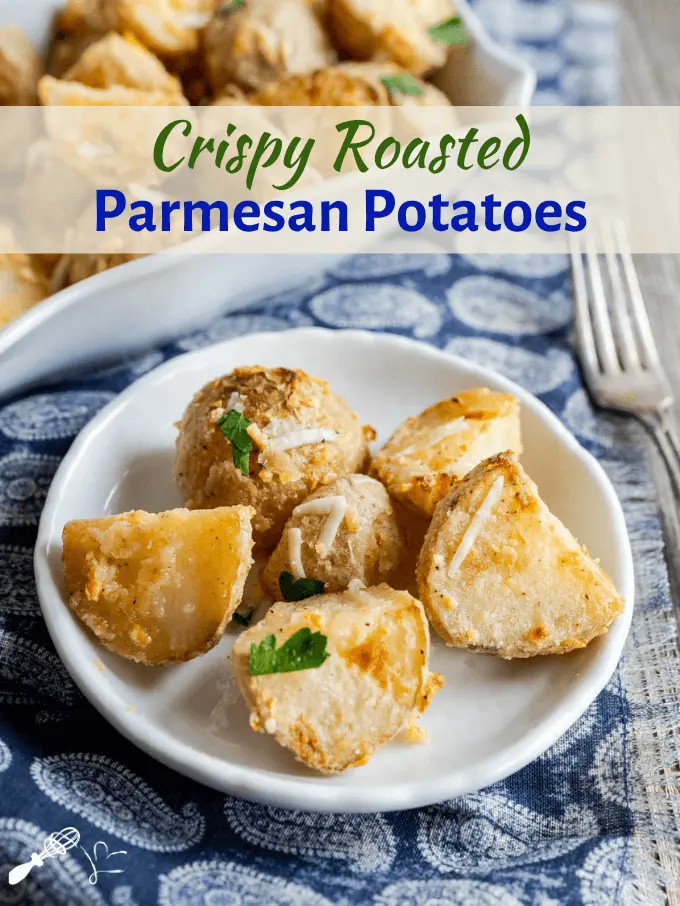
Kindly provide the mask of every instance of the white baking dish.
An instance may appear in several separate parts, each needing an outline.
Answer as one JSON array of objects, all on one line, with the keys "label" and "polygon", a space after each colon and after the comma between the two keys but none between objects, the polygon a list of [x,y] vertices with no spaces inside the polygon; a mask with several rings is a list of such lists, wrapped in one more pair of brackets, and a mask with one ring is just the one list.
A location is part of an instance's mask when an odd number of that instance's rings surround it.
[{"label": "white baking dish", "polygon": [[[191,254],[191,245],[199,239],[185,244],[182,253],[161,254],[137,260],[88,279],[49,298],[0,331],[0,398],[5,398],[39,382],[94,362],[100,364],[167,340],[211,320],[216,314],[241,306],[271,292],[301,284],[330,265],[329,255],[263,255]],[[464,0],[457,0],[456,6],[471,36],[471,52],[452,59],[437,82],[459,106],[524,106],[530,103],[535,87],[535,73],[523,60],[494,43]],[[53,12],[62,5],[62,0],[4,0],[0,6],[0,25],[15,23],[21,25],[39,47],[48,39]]]}]

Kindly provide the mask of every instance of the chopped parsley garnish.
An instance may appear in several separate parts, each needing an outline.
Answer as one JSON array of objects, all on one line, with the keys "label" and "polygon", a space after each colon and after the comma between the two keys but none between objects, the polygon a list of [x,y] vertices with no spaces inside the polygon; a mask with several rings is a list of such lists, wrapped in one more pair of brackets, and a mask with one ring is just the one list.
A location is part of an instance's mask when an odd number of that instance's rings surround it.
[{"label": "chopped parsley garnish", "polygon": [[415,78],[410,73],[399,73],[389,76],[385,76],[380,80],[391,94],[401,93],[410,96],[421,96],[423,93],[423,88]]},{"label": "chopped parsley garnish", "polygon": [[267,635],[259,644],[251,643],[249,663],[251,676],[256,676],[279,673],[293,672],[320,667],[330,655],[326,650],[327,636],[305,627],[296,632],[277,649],[275,634]]},{"label": "chopped parsley garnish", "polygon": [[285,571],[280,574],[279,581],[279,586],[285,601],[292,602],[297,602],[324,592],[325,586],[324,582],[311,578],[302,578],[295,580],[294,576],[289,572]]},{"label": "chopped parsley garnish", "polygon": [[224,16],[228,15],[235,10],[245,5],[246,0],[231,0],[231,2],[226,3],[219,7],[217,11],[217,16]]},{"label": "chopped parsley garnish", "polygon": [[241,413],[233,409],[217,420],[216,425],[232,444],[233,460],[235,466],[240,469],[243,475],[248,476],[249,472],[249,457],[253,444],[246,430],[252,423]]},{"label": "chopped parsley garnish", "polygon": [[253,608],[246,614],[241,614],[237,612],[233,613],[232,620],[237,624],[247,628],[251,624],[255,609]]},{"label": "chopped parsley garnish", "polygon": [[469,42],[469,36],[461,17],[454,16],[442,22],[429,28],[429,35],[436,41],[451,46],[465,44]]}]

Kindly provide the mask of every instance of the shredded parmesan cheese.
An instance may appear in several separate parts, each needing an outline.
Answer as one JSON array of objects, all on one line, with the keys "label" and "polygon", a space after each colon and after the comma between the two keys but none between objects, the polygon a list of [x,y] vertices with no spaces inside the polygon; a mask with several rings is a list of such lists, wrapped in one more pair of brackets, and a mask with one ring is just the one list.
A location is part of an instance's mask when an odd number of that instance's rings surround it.
[{"label": "shredded parmesan cheese", "polygon": [[303,428],[276,436],[267,445],[267,450],[276,451],[284,451],[302,446],[334,440],[337,436],[336,432],[328,429],[318,428]]},{"label": "shredded parmesan cheese", "polygon": [[470,522],[453,557],[448,569],[448,575],[453,576],[460,567],[472,548],[477,537],[482,529],[484,524],[490,516],[501,497],[504,484],[504,478],[501,474],[494,482],[487,495]]},{"label": "shredded parmesan cheese", "polygon": [[227,411],[234,410],[242,414],[244,410],[244,406],[246,401],[244,397],[236,391],[233,391],[230,396],[226,408]]},{"label": "shredded parmesan cheese", "polygon": [[324,548],[326,553],[330,552],[347,509],[348,503],[346,497],[342,495],[336,495],[306,502],[296,507],[293,514],[298,515],[328,514],[328,517],[318,538],[318,544]]},{"label": "shredded parmesan cheese", "polygon": [[354,578],[349,581],[348,589],[351,593],[355,594],[366,588],[365,583],[361,580],[357,578]]},{"label": "shredded parmesan cheese", "polygon": [[447,423],[439,426],[431,431],[427,439],[424,443],[415,444],[399,451],[397,458],[405,457],[417,452],[418,450],[435,445],[458,433],[465,427],[466,419],[462,416]]},{"label": "shredded parmesan cheese", "polygon": [[297,528],[288,528],[289,561],[291,566],[291,571],[295,579],[305,578],[306,576],[301,558],[302,534],[301,529]]}]

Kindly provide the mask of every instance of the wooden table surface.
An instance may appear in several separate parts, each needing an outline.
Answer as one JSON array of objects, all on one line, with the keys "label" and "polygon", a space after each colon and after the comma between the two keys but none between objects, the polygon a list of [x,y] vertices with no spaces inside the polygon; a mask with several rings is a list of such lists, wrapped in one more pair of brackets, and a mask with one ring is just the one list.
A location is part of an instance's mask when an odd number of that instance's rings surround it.
[{"label": "wooden table surface", "polygon": [[[680,105],[680,0],[619,0],[621,15],[621,103],[629,105]],[[636,263],[659,350],[673,388],[677,403],[674,410],[675,424],[680,428],[680,256],[636,256]],[[676,609],[680,615],[680,512],[673,499],[665,471],[654,449],[650,451],[663,513],[668,556],[671,566],[672,591]]]}]

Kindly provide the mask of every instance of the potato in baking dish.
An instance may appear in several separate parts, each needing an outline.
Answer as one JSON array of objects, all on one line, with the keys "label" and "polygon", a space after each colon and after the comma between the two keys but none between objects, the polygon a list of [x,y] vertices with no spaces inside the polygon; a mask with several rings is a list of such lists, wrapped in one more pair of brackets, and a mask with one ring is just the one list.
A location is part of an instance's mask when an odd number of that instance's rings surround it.
[{"label": "potato in baking dish", "polygon": [[63,531],[63,562],[70,607],[106,647],[121,656],[152,666],[187,660],[207,652],[220,640],[226,625],[241,601],[245,580],[252,562],[251,510],[247,506],[199,511],[179,509],[157,514],[136,511],[97,519],[69,521]]},{"label": "potato in baking dish", "polygon": [[432,624],[448,645],[496,654],[506,659],[565,653],[585,646],[594,638],[604,633],[623,609],[623,601],[609,576],[578,542],[542,500],[535,485],[514,457],[501,453],[482,462],[437,507],[420,555],[417,576],[420,596]]},{"label": "potato in baking dish", "polygon": [[393,497],[422,515],[431,516],[437,503],[475,466],[484,459],[496,453],[508,451],[518,454],[522,453],[519,403],[513,395],[482,388],[463,391],[428,408],[419,415],[408,419],[395,431],[373,460],[370,473],[381,480]]},{"label": "potato in baking dish", "polygon": [[356,60],[392,61],[417,76],[421,76],[443,65],[446,59],[446,47],[433,39],[428,32],[428,25],[413,0],[390,0],[389,4],[381,0],[333,0],[328,7],[328,23],[334,42],[338,48]]},{"label": "potato in baking dish", "polygon": [[404,553],[404,542],[390,498],[382,484],[366,475],[357,474],[340,478],[332,484],[316,491],[295,508],[285,527],[282,538],[263,571],[262,582],[267,593],[276,600],[280,600],[279,578],[282,572],[290,572],[295,579],[307,576],[324,582],[326,592],[343,591],[354,578],[366,585],[376,585],[389,580],[399,565]]},{"label": "potato in baking dish", "polygon": [[[179,426],[174,468],[177,484],[189,507],[196,508],[238,504],[252,505],[256,510],[253,526],[255,540],[261,548],[270,550],[279,542],[285,523],[295,507],[316,489],[330,484],[343,475],[360,471],[367,465],[369,440],[374,436],[372,429],[362,427],[357,416],[345,401],[331,391],[327,383],[300,370],[255,366],[237,368],[230,374],[208,383],[190,403]],[[246,435],[252,450],[243,457],[234,456],[236,449],[218,424],[232,411],[243,415],[249,424]]]},{"label": "potato in baking dish", "polygon": [[226,6],[224,11],[215,16],[206,28],[203,39],[203,48],[205,67],[214,92],[219,93],[226,86],[233,83],[247,90],[257,90],[266,84],[289,74],[310,72],[331,65],[336,59],[335,52],[312,5],[306,0],[250,0],[247,4],[231,10]]},{"label": "potato in baking dish", "polygon": [[[328,774],[364,764],[378,748],[410,724],[429,706],[432,696],[443,683],[443,678],[428,671],[429,629],[421,603],[407,593],[382,586],[313,597],[296,606],[286,603],[276,604],[259,623],[242,633],[234,644],[231,657],[234,674],[250,711],[250,725],[254,730],[267,733],[309,767]],[[302,629],[325,636],[327,658],[317,667],[289,672],[253,676],[250,672],[250,645],[258,646],[270,635],[280,647]]]}]

